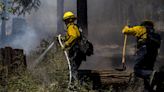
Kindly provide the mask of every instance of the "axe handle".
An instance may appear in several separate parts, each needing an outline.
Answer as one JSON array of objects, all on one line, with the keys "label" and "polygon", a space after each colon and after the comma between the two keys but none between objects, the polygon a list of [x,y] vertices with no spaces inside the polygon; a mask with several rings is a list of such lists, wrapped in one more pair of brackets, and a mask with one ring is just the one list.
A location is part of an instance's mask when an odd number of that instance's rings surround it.
[{"label": "axe handle", "polygon": [[124,38],[124,42],[122,55],[122,63],[125,64],[125,60],[126,50],[127,39],[127,35],[125,35]]}]

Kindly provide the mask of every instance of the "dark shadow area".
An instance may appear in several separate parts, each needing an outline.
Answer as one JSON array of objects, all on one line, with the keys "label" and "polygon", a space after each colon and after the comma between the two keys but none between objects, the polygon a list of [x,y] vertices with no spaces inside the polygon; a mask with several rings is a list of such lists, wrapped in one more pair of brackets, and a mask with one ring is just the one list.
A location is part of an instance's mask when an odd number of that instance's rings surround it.
[{"label": "dark shadow area", "polygon": [[[114,56],[110,58],[112,62],[113,63],[111,63],[113,67],[122,67],[122,55],[121,54],[118,54],[114,55]],[[132,55],[127,55],[126,58],[126,63],[125,63],[127,68],[129,69],[133,69],[134,64],[135,64],[134,60],[134,56]]]},{"label": "dark shadow area", "polygon": [[78,70],[78,75],[79,79],[83,85],[83,82],[87,82],[85,83],[91,82],[93,86],[92,90],[93,88],[93,90],[100,89],[102,85],[101,84],[100,75],[97,73],[92,73],[92,70]]},{"label": "dark shadow area", "polygon": [[112,90],[110,89],[116,90],[113,92],[119,92],[127,87],[129,79],[130,79],[130,76],[131,74],[125,71],[123,72],[118,71],[114,70],[80,70],[78,71],[79,79],[81,82],[82,85],[84,81],[85,83],[90,82],[93,84],[91,84],[93,88],[91,89],[96,90],[98,90],[100,92],[105,92],[101,90]]}]

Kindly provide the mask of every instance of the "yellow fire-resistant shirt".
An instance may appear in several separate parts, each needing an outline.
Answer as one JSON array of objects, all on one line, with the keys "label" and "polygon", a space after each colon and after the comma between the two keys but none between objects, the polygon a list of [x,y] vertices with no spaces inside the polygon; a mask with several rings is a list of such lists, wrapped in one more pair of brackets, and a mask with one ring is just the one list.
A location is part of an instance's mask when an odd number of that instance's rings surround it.
[{"label": "yellow fire-resistant shirt", "polygon": [[75,44],[75,41],[80,37],[80,33],[78,28],[77,25],[73,24],[75,23],[71,23],[67,25],[67,29],[66,38],[65,45],[68,47],[70,47]]},{"label": "yellow fire-resistant shirt", "polygon": [[143,26],[135,26],[131,27],[125,26],[122,31],[122,33],[129,35],[132,35],[138,38],[140,38],[139,41],[147,39],[147,35],[146,28]]}]

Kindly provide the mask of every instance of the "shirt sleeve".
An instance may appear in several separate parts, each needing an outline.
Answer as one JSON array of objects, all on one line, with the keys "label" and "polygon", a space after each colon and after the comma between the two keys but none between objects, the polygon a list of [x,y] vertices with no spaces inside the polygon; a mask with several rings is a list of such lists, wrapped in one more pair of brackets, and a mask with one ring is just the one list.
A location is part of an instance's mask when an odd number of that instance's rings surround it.
[{"label": "shirt sleeve", "polygon": [[146,28],[143,26],[137,26],[131,27],[125,26],[122,31],[122,33],[129,35],[138,36],[142,35],[142,34],[146,33]]}]

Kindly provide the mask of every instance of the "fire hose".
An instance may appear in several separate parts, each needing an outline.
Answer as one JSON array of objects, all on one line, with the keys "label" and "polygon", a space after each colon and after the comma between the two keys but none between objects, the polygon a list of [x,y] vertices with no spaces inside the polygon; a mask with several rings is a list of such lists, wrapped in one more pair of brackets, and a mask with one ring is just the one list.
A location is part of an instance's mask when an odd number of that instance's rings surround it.
[{"label": "fire hose", "polygon": [[[69,71],[69,87],[71,85],[72,77],[71,66],[69,58],[67,53],[65,49],[64,52],[68,65]],[[64,47],[61,40],[61,35],[58,35],[58,40],[61,47]]]},{"label": "fire hose", "polygon": [[[49,47],[40,55],[38,59],[36,59],[34,63],[32,64],[34,65],[31,65],[30,69],[33,69],[36,65],[37,67],[37,65],[39,62],[44,56],[52,47],[55,43],[53,42],[49,45],[51,46],[47,46]],[[65,49],[64,52],[68,65],[69,71],[69,79],[68,88],[71,84],[72,78],[71,66],[69,58],[67,53]],[[59,35],[58,34],[57,39],[61,47],[64,47],[61,40],[61,35]]]}]

